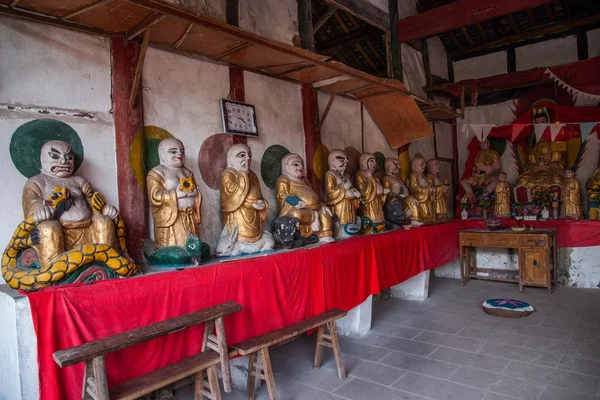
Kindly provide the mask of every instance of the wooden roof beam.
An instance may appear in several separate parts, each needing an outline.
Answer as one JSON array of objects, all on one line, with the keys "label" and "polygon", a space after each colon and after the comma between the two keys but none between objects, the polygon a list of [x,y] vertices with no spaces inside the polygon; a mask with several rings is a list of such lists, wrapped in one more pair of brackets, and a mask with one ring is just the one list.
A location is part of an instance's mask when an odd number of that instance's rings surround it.
[{"label": "wooden roof beam", "polygon": [[366,26],[361,28],[354,31],[349,31],[349,29],[343,29],[348,32],[345,35],[337,37],[333,39],[326,42],[321,43],[316,49],[318,53],[328,53],[335,52],[337,48],[346,47],[352,45],[368,37],[371,37],[379,35],[382,36],[383,34],[381,31],[371,26]]},{"label": "wooden roof beam", "polygon": [[398,21],[399,31],[399,38],[401,42],[405,42],[435,36],[443,32],[449,31],[480,22],[552,2],[554,0],[488,0],[484,2],[480,0],[458,0],[458,1],[415,15],[402,19]]},{"label": "wooden roof beam", "polygon": [[128,40],[132,40],[139,35],[159,22],[166,17],[166,15],[158,12],[154,12],[145,18],[133,27],[132,27],[128,33]]},{"label": "wooden roof beam", "polygon": [[389,17],[387,13],[371,3],[367,0],[325,0],[326,3],[337,8],[345,11],[351,15],[355,16],[371,25],[375,26],[385,31],[390,31],[389,21]]},{"label": "wooden roof beam", "polygon": [[9,7],[13,8],[17,6],[20,1],[21,0],[13,0],[9,5]]},{"label": "wooden roof beam", "polygon": [[476,23],[476,26],[480,34],[485,42],[489,41],[489,38],[485,30],[481,24],[482,23],[478,23],[480,22]]},{"label": "wooden roof beam", "polygon": [[84,7],[70,13],[62,17],[63,20],[67,20],[72,18],[83,13],[90,11],[98,7],[108,3],[112,1],[113,0],[101,0]]},{"label": "wooden roof beam", "polygon": [[447,33],[451,39],[457,49],[463,48],[456,36],[452,31],[447,32]]},{"label": "wooden roof beam", "polygon": [[546,4],[544,4],[544,6],[548,20],[551,23],[555,21],[554,11],[552,5],[548,3]]},{"label": "wooden roof beam", "polygon": [[527,16],[528,16],[529,28],[535,27],[536,25],[536,20],[532,10],[531,8],[526,10]]},{"label": "wooden roof beam", "polygon": [[513,14],[508,14],[507,16],[510,25],[515,34],[521,33],[520,32],[521,30]]},{"label": "wooden roof beam", "polygon": [[331,6],[330,7],[326,13],[325,13],[317,23],[313,26],[312,31],[313,36],[337,11],[337,7]]},{"label": "wooden roof beam", "polygon": [[190,32],[194,25],[193,23],[189,23],[188,27],[186,29],[182,35],[173,46],[176,49],[178,49],[185,40]]},{"label": "wooden roof beam", "polygon": [[461,27],[461,31],[463,35],[469,43],[471,45],[475,45],[475,43],[470,36],[466,28],[467,27]]}]

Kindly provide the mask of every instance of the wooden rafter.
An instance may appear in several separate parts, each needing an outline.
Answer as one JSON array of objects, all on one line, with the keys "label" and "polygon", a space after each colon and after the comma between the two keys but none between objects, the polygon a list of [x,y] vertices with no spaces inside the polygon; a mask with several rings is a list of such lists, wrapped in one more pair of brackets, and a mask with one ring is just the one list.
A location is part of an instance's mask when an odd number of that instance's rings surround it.
[{"label": "wooden rafter", "polygon": [[[356,43],[356,47],[359,53],[363,56],[364,60],[363,65],[367,68],[372,67],[375,71],[377,68],[372,61],[368,56],[361,45],[358,43]],[[350,29],[340,16],[339,13],[334,13],[334,17],[344,32],[347,34],[351,32]],[[375,28],[369,27],[370,29],[374,29]],[[373,67],[370,66],[373,65]]]},{"label": "wooden rafter", "polygon": [[140,50],[140,52],[137,64],[129,100],[129,104],[132,109],[135,107],[142,71],[146,53],[150,38],[152,28],[148,28],[144,33],[143,41]]},{"label": "wooden rafter", "polygon": [[543,5],[544,6],[549,23],[550,22],[554,22],[555,20],[555,18],[553,8],[551,4],[547,3]]},{"label": "wooden rafter", "polygon": [[304,65],[292,68],[287,70],[280,73],[274,75],[281,76],[297,72],[307,69],[312,68],[316,67],[315,66],[311,64],[307,65]]},{"label": "wooden rafter", "polygon": [[489,41],[489,38],[485,30],[481,24],[482,23],[478,23],[480,22],[476,23],[476,26],[480,34],[485,42]]},{"label": "wooden rafter", "polygon": [[216,60],[220,60],[225,57],[239,51],[244,49],[253,45],[253,43],[249,42],[245,42],[241,44],[220,54],[215,57]]},{"label": "wooden rafter", "polygon": [[457,38],[452,31],[449,31],[447,32],[452,41],[457,49],[460,49],[462,46],[458,40]]},{"label": "wooden rafter", "polygon": [[491,21],[493,27],[496,33],[499,38],[504,38],[506,35],[500,23],[496,20],[497,21]]},{"label": "wooden rafter", "polygon": [[562,0],[561,3],[566,15],[568,18],[572,17],[573,14],[570,3],[570,0]]},{"label": "wooden rafter", "polygon": [[352,15],[357,17],[369,24],[377,27],[385,31],[390,31],[389,21],[390,23],[389,17],[386,12],[380,9],[367,0],[325,0],[325,2],[348,13],[348,15]]},{"label": "wooden rafter", "polygon": [[113,0],[101,0],[84,7],[70,13],[62,17],[62,19],[67,20],[72,18],[83,13],[90,11],[109,2]]},{"label": "wooden rafter", "polygon": [[534,28],[532,27],[536,26],[536,22],[535,17],[533,13],[533,11],[531,8],[526,10],[527,16],[528,16],[529,28]]},{"label": "wooden rafter", "polygon": [[328,10],[317,22],[313,27],[312,30],[313,36],[317,31],[337,12],[337,8],[333,6],[330,6]]},{"label": "wooden rafter", "polygon": [[508,14],[507,17],[512,30],[513,30],[513,32],[517,34],[520,33],[521,30],[513,14]]},{"label": "wooden rafter", "polygon": [[330,97],[322,115],[319,119],[319,122],[317,128],[317,132],[319,132],[323,124],[336,97],[336,93],[330,96]]},{"label": "wooden rafter", "polygon": [[13,0],[9,5],[9,7],[13,8],[17,6],[20,1],[21,0]]},{"label": "wooden rafter", "polygon": [[463,35],[469,43],[470,45],[474,45],[475,43],[470,36],[465,26],[461,27],[461,31]]},{"label": "wooden rafter", "polygon": [[131,40],[141,34],[147,29],[151,28],[151,27],[159,22],[167,16],[158,12],[154,12],[145,18],[129,30],[128,35],[128,40]]},{"label": "wooden rafter", "polygon": [[374,55],[381,64],[382,65],[386,65],[386,63],[384,59],[381,56],[370,40],[366,39],[368,40],[365,40],[366,43],[369,48]]},{"label": "wooden rafter", "polygon": [[184,32],[181,36],[175,43],[173,46],[176,49],[178,49],[185,40],[194,25],[193,23],[189,23],[189,24]]}]

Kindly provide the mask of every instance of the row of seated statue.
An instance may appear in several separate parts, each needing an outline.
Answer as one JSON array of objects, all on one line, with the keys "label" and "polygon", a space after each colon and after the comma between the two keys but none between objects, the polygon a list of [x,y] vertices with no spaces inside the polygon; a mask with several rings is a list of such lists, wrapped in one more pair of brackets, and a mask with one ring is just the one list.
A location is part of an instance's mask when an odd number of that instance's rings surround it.
[{"label": "row of seated statue", "polygon": [[[426,173],[426,160],[419,154],[415,155],[406,188],[401,179],[398,160],[390,158],[385,161],[386,174],[381,181],[375,174],[376,160],[372,153],[364,153],[360,158],[360,169],[354,178],[354,185],[346,174],[348,159],[342,150],[332,150],[328,157],[329,167],[324,179],[324,201],[312,188],[305,175],[304,163],[300,155],[290,154],[282,158],[282,174],[276,185],[276,197],[280,213],[272,225],[272,233],[262,229],[270,205],[263,197],[257,175],[250,170],[251,152],[246,144],[234,144],[227,153],[227,168],[221,173],[220,194],[223,228],[215,253],[221,257],[255,253],[272,249],[276,241],[286,247],[315,242],[326,243],[362,232],[377,232],[406,223],[417,225],[447,216],[446,196],[450,189],[439,178],[439,161],[430,159]],[[83,282],[136,275],[140,270],[127,253],[124,224],[116,208],[108,204],[87,180],[75,174],[75,156],[70,144],[54,139],[41,147],[39,174],[30,178],[25,185],[22,199],[24,218],[15,231],[2,257],[2,277],[12,288],[28,291],[64,283]],[[198,239],[198,226],[201,222],[201,196],[191,171],[185,167],[185,148],[179,140],[171,138],[161,141],[158,148],[160,163],[147,174],[147,189],[154,226],[154,241],[147,241],[144,247],[145,260],[152,265],[184,266],[200,262],[202,255],[208,256],[210,249]]]}]

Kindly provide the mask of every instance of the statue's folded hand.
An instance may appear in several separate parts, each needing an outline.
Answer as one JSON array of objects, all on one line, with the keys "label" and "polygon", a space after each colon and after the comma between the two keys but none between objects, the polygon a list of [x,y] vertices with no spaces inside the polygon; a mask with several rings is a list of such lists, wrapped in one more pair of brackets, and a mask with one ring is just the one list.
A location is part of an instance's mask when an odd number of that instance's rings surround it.
[{"label": "statue's folded hand", "polygon": [[118,215],[118,211],[115,206],[109,205],[107,205],[104,207],[103,214],[104,215],[112,219],[116,218]]},{"label": "statue's folded hand", "polygon": [[296,208],[301,209],[305,209],[307,206],[306,202],[302,201],[301,201],[297,203]]},{"label": "statue's folded hand", "polygon": [[262,200],[258,200],[257,202],[252,204],[252,207],[256,209],[257,210],[261,211],[265,209],[266,205],[264,201]]},{"label": "statue's folded hand", "polygon": [[385,188],[384,190],[383,188],[383,194],[387,194],[386,195],[390,193],[390,189],[389,188]]},{"label": "statue's folded hand", "polygon": [[33,212],[33,216],[36,223],[39,223],[44,221],[53,219],[54,215],[54,210],[52,207],[48,206],[43,206]]}]

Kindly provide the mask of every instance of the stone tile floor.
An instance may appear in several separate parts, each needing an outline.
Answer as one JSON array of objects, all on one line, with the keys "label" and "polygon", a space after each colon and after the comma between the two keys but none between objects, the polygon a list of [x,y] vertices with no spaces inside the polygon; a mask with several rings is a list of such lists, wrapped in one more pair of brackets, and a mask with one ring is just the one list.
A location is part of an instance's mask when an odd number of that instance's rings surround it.
[{"label": "stone tile floor", "polygon": [[[344,382],[337,379],[332,352],[325,349],[323,366],[319,371],[312,368],[315,334],[271,350],[279,400],[425,400],[571,400],[600,399],[600,289],[557,288],[551,296],[545,289],[527,288],[520,294],[517,284],[472,280],[463,288],[457,280],[436,278],[431,281],[429,298],[422,302],[391,298],[374,306],[371,332],[362,339],[341,338],[343,358],[348,377]],[[481,309],[481,304],[486,298],[509,297],[529,302],[537,311],[526,318],[511,319],[488,316]],[[193,399],[192,387],[188,386],[175,392],[175,399]],[[246,399],[242,390],[223,395],[225,400]],[[268,399],[264,383],[257,393],[256,399]]]}]

